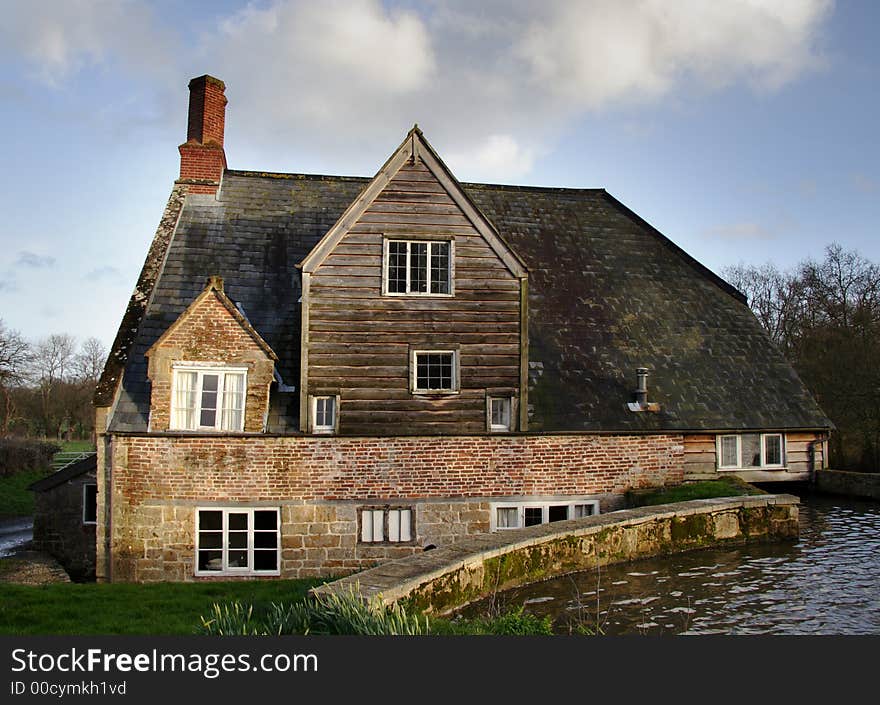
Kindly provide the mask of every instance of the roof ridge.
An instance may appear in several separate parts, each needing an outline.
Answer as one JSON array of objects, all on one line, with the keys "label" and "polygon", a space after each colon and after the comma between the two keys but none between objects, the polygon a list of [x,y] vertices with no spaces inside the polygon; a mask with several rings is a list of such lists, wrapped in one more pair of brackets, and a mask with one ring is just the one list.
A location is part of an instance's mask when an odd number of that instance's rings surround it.
[{"label": "roof ridge", "polygon": [[[338,175],[330,174],[317,174],[301,172],[277,172],[257,170],[226,169],[224,173],[235,176],[278,179],[301,180],[305,179],[322,180],[338,180],[354,182],[368,182],[374,177],[366,176]],[[529,191],[544,192],[603,193],[608,191],[603,187],[575,187],[508,184],[481,182],[460,182],[463,187],[474,188],[486,188],[516,191]]]}]

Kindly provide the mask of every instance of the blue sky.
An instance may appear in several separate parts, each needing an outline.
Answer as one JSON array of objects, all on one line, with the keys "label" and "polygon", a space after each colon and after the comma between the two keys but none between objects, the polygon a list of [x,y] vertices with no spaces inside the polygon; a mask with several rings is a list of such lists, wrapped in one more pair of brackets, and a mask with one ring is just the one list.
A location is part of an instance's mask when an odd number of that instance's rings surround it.
[{"label": "blue sky", "polygon": [[0,200],[5,217],[0,233],[0,319],[32,340],[59,331],[111,343],[179,167],[177,145],[185,140],[188,79],[208,72],[227,84],[226,154],[231,168],[291,172],[373,175],[415,121],[460,180],[576,187],[604,187],[714,271],[741,262],[791,267],[835,241],[879,262],[880,148],[875,134],[880,108],[880,52],[875,35],[880,22],[880,3],[832,0],[576,2],[435,2],[356,0],[185,3],[95,0],[38,3],[12,0],[0,29],[0,137],[5,165]]}]

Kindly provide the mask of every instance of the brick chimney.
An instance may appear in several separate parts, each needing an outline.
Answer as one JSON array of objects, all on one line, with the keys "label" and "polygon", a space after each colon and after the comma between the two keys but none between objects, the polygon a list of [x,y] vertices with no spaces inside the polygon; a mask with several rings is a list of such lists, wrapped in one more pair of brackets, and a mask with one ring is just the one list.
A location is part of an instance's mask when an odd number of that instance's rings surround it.
[{"label": "brick chimney", "polygon": [[190,80],[189,87],[190,93],[187,138],[187,142],[179,146],[181,161],[179,183],[187,184],[189,193],[216,193],[226,164],[226,159],[223,145],[225,121],[225,109],[227,102],[225,95],[225,83],[207,74]]}]

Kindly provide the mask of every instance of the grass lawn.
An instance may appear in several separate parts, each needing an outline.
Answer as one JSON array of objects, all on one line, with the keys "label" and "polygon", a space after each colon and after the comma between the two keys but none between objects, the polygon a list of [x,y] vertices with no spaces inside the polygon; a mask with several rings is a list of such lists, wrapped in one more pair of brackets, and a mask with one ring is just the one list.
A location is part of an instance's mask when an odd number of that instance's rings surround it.
[{"label": "grass lawn", "polygon": [[713,480],[690,483],[646,493],[627,493],[627,506],[633,507],[655,505],[700,499],[733,496],[765,494],[765,492],[736,477],[731,476]]},{"label": "grass lawn", "polygon": [[117,634],[161,635],[188,635],[194,633],[201,615],[208,616],[212,603],[238,600],[254,604],[256,609],[271,602],[302,600],[310,588],[325,581],[320,579],[297,580],[212,582],[208,583],[106,584],[57,584],[38,586],[0,584],[0,634],[37,635],[46,634],[94,635]]},{"label": "grass lawn", "polygon": [[19,516],[31,516],[34,512],[34,498],[33,493],[27,490],[28,485],[48,475],[51,471],[47,469],[23,472],[7,477],[0,477],[0,519]]}]

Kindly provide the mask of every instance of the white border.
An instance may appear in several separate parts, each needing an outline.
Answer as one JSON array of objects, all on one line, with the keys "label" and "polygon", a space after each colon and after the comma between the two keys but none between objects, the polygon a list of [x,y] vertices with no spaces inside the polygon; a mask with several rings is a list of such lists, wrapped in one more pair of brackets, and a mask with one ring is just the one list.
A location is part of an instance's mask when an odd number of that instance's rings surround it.
[{"label": "white border", "polygon": [[[786,468],[787,449],[786,444],[786,434],[782,432],[765,432],[767,433],[739,434],[716,434],[716,471],[742,471],[777,470]],[[758,435],[760,439],[760,466],[742,467],[742,435]],[[737,439],[737,465],[722,465],[722,439],[726,437],[733,437]],[[766,464],[766,437],[778,436],[781,440],[781,464]]]},{"label": "white border", "polygon": [[[169,430],[178,431],[211,432],[227,433],[243,432],[246,424],[246,415],[248,391],[248,367],[214,362],[177,362],[172,364],[172,377],[170,405]],[[224,389],[218,389],[216,414],[214,426],[202,426],[198,424],[192,429],[177,427],[175,423],[175,401],[178,376],[178,372],[197,372],[196,397],[196,421],[200,420],[201,412],[202,381],[204,374],[218,374],[223,375],[222,385],[225,389],[225,377],[227,373],[244,375],[244,388],[242,404],[241,425],[238,429],[221,429],[222,417],[222,411],[225,393]]]},{"label": "white border", "polygon": [[[417,349],[413,348],[410,353],[410,390],[412,394],[427,395],[439,395],[458,394],[460,389],[459,351],[456,349]],[[448,389],[421,389],[417,387],[417,361],[416,356],[421,354],[450,354],[453,356],[452,363],[452,387]]]}]

